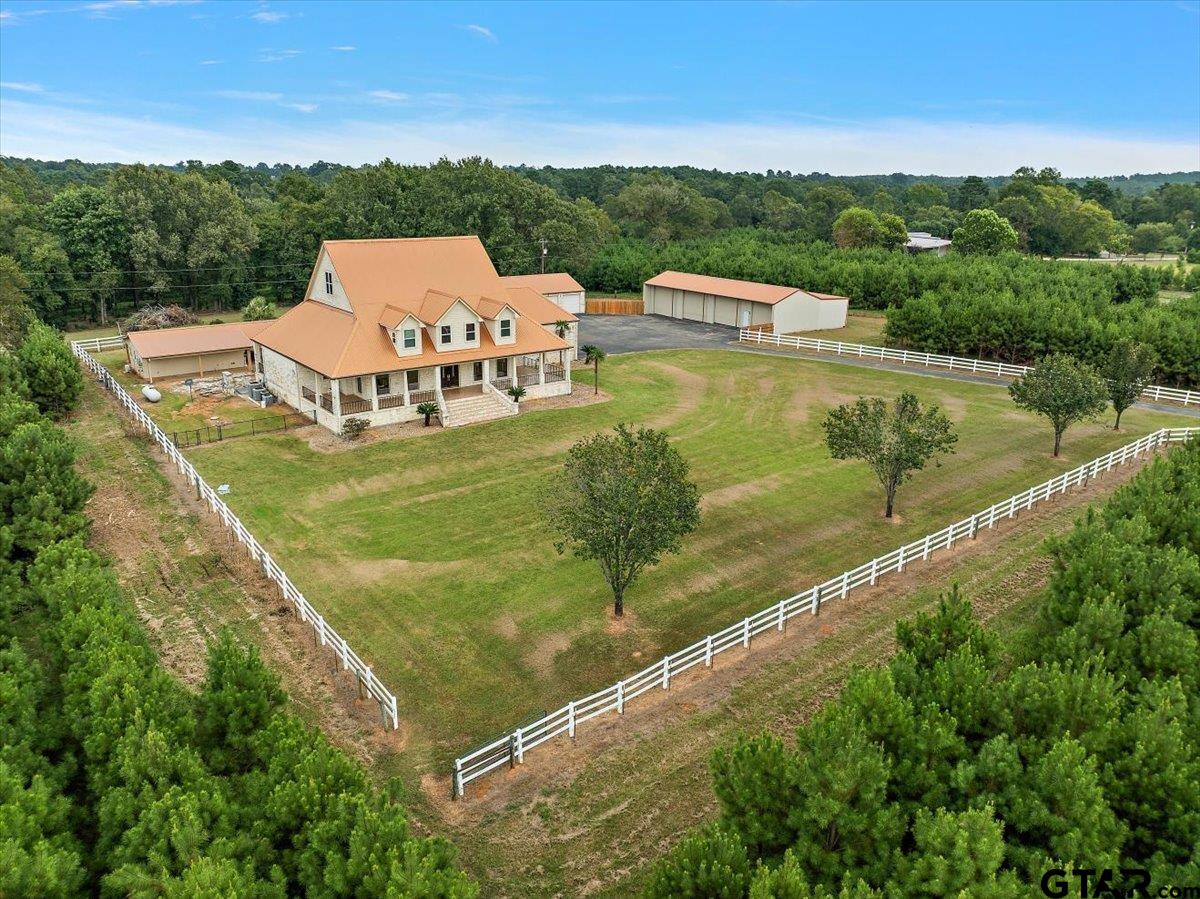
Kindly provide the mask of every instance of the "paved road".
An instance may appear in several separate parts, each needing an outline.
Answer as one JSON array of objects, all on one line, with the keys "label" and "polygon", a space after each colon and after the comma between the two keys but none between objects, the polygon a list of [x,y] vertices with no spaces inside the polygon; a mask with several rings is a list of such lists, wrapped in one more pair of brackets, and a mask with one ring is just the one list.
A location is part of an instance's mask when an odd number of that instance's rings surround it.
[{"label": "paved road", "polygon": [[[615,316],[597,315],[580,316],[579,345],[594,343],[610,354],[657,350],[698,348],[705,349],[724,348],[744,352],[806,359],[865,368],[878,369],[963,382],[1000,386],[1007,382],[984,376],[934,369],[927,369],[859,358],[743,345],[737,342],[738,331],[735,327],[691,322],[650,315]],[[1200,408],[1170,404],[1138,403],[1138,407],[1200,419]]]}]

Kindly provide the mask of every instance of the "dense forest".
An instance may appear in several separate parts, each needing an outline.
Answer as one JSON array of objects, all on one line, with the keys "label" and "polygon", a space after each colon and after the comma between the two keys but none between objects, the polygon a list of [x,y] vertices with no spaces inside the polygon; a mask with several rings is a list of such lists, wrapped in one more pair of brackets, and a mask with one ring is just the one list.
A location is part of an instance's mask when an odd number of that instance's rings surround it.
[{"label": "dense forest", "polygon": [[164,669],[106,559],[87,547],[89,483],[76,471],[73,441],[52,419],[77,405],[83,377],[60,334],[20,313],[8,316],[0,343],[0,896],[347,896],[474,896],[478,888],[457,868],[453,848],[443,840],[413,835],[396,789],[375,790],[362,767],[289,711],[277,678],[253,651],[226,632],[211,643],[204,682],[190,690]]},{"label": "dense forest", "polygon": [[[476,233],[505,275],[536,271],[544,238],[548,270],[569,270],[592,290],[637,291],[646,278],[667,268],[781,283],[849,295],[857,307],[890,308],[888,337],[898,345],[1026,361],[1056,349],[1093,359],[1124,335],[1152,345],[1159,357],[1159,381],[1193,385],[1200,377],[1200,322],[1195,301],[1156,302],[1163,289],[1196,291],[1200,275],[1182,263],[1148,267],[1052,263],[1035,257],[1117,250],[1200,252],[1200,176],[1196,173],[1071,181],[1052,169],[1022,168],[1007,178],[938,178],[728,173],[684,167],[648,170],[605,166],[584,169],[504,168],[476,158],[419,166],[384,163],[353,168],[321,163],[309,167],[184,163],[170,168],[0,160],[0,291],[28,302],[42,320],[57,325],[109,319],[167,299],[197,310],[239,308],[256,295],[288,303],[301,293],[321,239]],[[906,256],[901,249],[906,228],[953,236],[958,249],[945,259]]]},{"label": "dense forest", "polygon": [[844,688],[789,740],[750,734],[713,754],[710,773],[721,817],[711,826],[684,839],[656,869],[650,897],[945,897],[1014,897],[1035,895],[1050,871],[1049,889],[1080,882],[1072,871],[1114,869],[1113,890],[1148,885],[1129,872],[1144,869],[1155,889],[1147,893],[1084,891],[1072,895],[1182,895],[1157,891],[1200,885],[1200,460],[1200,441],[1155,462],[1052,546],[1053,570],[1032,631],[1007,650],[973,619],[970,604],[954,590],[935,612],[897,625],[897,653],[888,665],[856,671]]}]

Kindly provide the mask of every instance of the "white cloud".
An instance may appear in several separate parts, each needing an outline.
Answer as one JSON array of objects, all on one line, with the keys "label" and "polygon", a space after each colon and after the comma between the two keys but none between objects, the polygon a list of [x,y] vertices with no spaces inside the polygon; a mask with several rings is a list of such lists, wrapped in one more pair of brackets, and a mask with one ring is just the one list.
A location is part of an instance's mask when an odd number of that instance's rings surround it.
[{"label": "white cloud", "polygon": [[367,91],[367,96],[378,101],[393,103],[401,103],[409,101],[409,94],[384,89]]},{"label": "white cloud", "polygon": [[210,66],[224,64],[224,60],[214,59],[210,59],[206,60],[202,60],[199,64],[202,66]]},{"label": "white cloud", "polygon": [[287,13],[264,9],[262,9],[250,14],[250,18],[260,23],[267,24],[274,24],[284,20],[290,16]]},{"label": "white cloud", "polygon": [[263,63],[275,63],[289,60],[301,55],[303,51],[296,49],[287,49],[277,50],[268,48],[260,51],[256,61]]},{"label": "white cloud", "polygon": [[219,127],[203,128],[0,97],[0,154],[47,159],[79,158],[90,161],[171,163],[181,159],[260,161],[310,163],[321,158],[355,165],[390,157],[399,161],[430,162],[444,155],[454,158],[479,154],[501,163],[584,165],[605,163],[649,165],[690,164],[708,169],[764,171],[768,168],[846,174],[888,173],[1006,174],[1023,164],[1053,165],[1071,176],[1200,169],[1200,142],[1195,137],[1171,138],[1080,130],[1031,124],[930,123],[894,120],[853,125],[777,122],[683,122],[655,125],[621,122],[575,122],[525,116],[474,115],[449,118],[431,113],[370,121],[344,117],[320,131],[273,120],[265,128],[262,116],[223,120]]},{"label": "white cloud", "polygon": [[238,90],[220,90],[214,92],[214,95],[225,99],[270,102],[277,102],[283,99],[282,93],[273,92]]},{"label": "white cloud", "polygon": [[318,105],[311,103],[281,103],[280,106],[304,113],[312,113],[318,109]]},{"label": "white cloud", "polygon": [[15,82],[5,81],[0,83],[0,89],[15,91],[26,93],[42,93],[45,89],[42,85],[29,82]]},{"label": "white cloud", "polygon": [[464,28],[477,34],[489,41],[495,43],[499,41],[496,35],[487,27],[477,24],[466,24]]},{"label": "white cloud", "polygon": [[195,5],[202,0],[97,0],[72,9],[84,11],[97,18],[109,18],[113,12],[160,7],[167,7],[181,5]]},{"label": "white cloud", "polygon": [[340,52],[352,52],[357,50],[357,47],[352,45],[340,45],[338,46],[334,46],[329,49]]}]

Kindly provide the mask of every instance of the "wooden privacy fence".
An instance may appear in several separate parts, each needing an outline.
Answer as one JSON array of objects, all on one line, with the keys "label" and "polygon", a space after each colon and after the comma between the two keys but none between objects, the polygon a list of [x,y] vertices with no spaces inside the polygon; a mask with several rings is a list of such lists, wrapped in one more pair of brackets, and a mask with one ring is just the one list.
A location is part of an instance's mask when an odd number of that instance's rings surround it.
[{"label": "wooden privacy fence", "polygon": [[268,416],[171,432],[171,440],[177,447],[184,448],[210,442],[216,442],[238,437],[269,433],[312,424],[315,422],[315,413],[293,412],[284,414]]},{"label": "wooden privacy fence", "polygon": [[[911,350],[901,350],[877,346],[788,335],[777,335],[748,329],[739,329],[739,340],[744,343],[791,348],[923,367],[977,374],[1001,378],[1017,378],[1028,372],[1031,367],[975,358],[940,355]],[[1200,391],[1150,385],[1142,392],[1142,400],[1177,403],[1187,406],[1200,404]]]},{"label": "wooden privacy fence", "polygon": [[599,298],[587,298],[585,304],[586,314],[618,315],[640,315],[644,313],[643,299]]},{"label": "wooden privacy fence", "polygon": [[397,698],[379,681],[372,670],[300,592],[279,565],[240,521],[216,491],[209,486],[166,434],[124,389],[104,366],[76,341],[71,343],[72,352],[116,398],[133,419],[145,429],[196,492],[197,496],[247,550],[251,559],[261,566],[266,577],[280,587],[283,597],[290,602],[301,621],[311,625],[315,641],[323,648],[329,647],[333,667],[352,672],[358,681],[360,696],[369,696],[377,701],[384,724],[398,730]]},{"label": "wooden privacy fence", "polygon": [[787,621],[801,614],[817,615],[823,602],[846,597],[850,591],[863,586],[874,586],[881,577],[893,572],[903,572],[910,563],[928,560],[931,554],[977,536],[980,530],[994,527],[996,523],[1045,501],[1163,445],[1200,437],[1200,427],[1159,430],[937,531],[916,540],[773,605],[664,658],[628,678],[588,696],[578,699],[455,760],[452,774],[454,798],[461,797],[467,784],[499,768],[521,764],[527,751],[563,734],[573,739],[580,725],[611,710],[623,715],[626,704],[649,690],[667,690],[675,677],[696,666],[711,667],[714,656],[737,647],[749,649],[754,636],[773,630],[783,633]]}]

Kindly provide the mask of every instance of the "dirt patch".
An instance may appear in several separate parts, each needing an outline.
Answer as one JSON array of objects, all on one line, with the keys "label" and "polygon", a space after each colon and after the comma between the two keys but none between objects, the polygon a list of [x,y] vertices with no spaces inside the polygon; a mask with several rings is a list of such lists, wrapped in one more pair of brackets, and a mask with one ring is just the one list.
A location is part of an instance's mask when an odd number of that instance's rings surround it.
[{"label": "dirt patch", "polygon": [[703,495],[700,503],[701,511],[705,512],[722,506],[733,505],[745,500],[771,491],[778,488],[782,483],[782,475],[774,474],[765,477],[732,485],[709,492]]},{"label": "dirt patch", "polygon": [[508,639],[514,639],[518,634],[519,630],[515,619],[511,613],[505,613],[494,622],[493,629],[500,635]]},{"label": "dirt patch", "polygon": [[543,673],[550,672],[553,668],[555,658],[571,646],[571,637],[565,633],[560,631],[548,634],[540,639],[526,655],[526,659],[534,668]]},{"label": "dirt patch", "polygon": [[675,387],[675,403],[669,410],[651,419],[650,424],[654,427],[661,429],[674,425],[698,408],[709,387],[708,379],[701,375],[668,363],[653,359],[647,359],[644,364],[669,376]]},{"label": "dirt patch", "polygon": [[467,565],[466,561],[450,561],[422,562],[405,559],[374,559],[368,560],[344,558],[339,561],[339,575],[352,582],[367,585],[390,579],[398,579],[408,576],[427,577],[432,573],[443,573],[450,574]]},{"label": "dirt patch", "polygon": [[802,424],[809,421],[814,411],[822,412],[827,408],[831,408],[842,404],[854,402],[859,398],[830,387],[823,378],[814,382],[809,382],[797,387],[785,409],[783,417],[788,424]]}]

